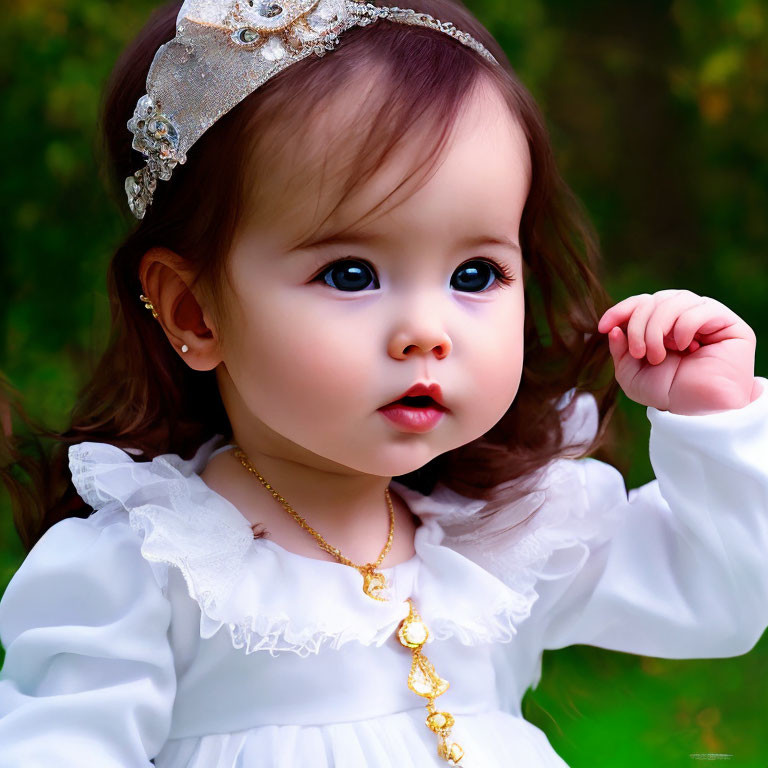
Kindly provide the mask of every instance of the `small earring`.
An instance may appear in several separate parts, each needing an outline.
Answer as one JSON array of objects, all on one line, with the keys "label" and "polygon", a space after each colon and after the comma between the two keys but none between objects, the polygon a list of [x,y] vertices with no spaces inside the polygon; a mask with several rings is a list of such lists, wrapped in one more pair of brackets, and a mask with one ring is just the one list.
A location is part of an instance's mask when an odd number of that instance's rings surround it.
[{"label": "small earring", "polygon": [[158,314],[155,309],[151,301],[146,295],[140,294],[140,300],[144,302],[146,308],[151,310],[154,318],[158,318]]},{"label": "small earring", "polygon": [[184,353],[188,352],[189,348],[186,344],[183,344],[181,348],[181,351]]}]

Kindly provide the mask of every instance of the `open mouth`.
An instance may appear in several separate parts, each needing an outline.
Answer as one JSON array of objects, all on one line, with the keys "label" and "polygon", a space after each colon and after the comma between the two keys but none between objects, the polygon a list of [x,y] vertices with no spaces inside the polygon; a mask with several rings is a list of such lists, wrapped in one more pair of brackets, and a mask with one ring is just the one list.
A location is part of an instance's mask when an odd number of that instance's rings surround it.
[{"label": "open mouth", "polygon": [[415,397],[407,396],[396,401],[385,407],[390,407],[394,405],[400,405],[412,408],[431,408],[442,411],[446,410],[443,406],[439,404],[430,396],[419,396]]},{"label": "open mouth", "polygon": [[431,431],[445,416],[446,408],[428,395],[420,395],[418,396],[405,396],[379,409],[382,415],[402,431],[417,433],[423,433]]}]

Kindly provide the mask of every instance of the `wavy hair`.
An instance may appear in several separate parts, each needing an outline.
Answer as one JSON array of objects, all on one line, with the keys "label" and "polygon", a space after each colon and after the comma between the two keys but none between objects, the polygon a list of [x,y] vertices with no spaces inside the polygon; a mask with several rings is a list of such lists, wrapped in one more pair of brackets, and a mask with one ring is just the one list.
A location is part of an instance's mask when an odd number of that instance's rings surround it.
[{"label": "wavy hair", "polygon": [[[65,430],[55,431],[34,423],[24,411],[21,396],[0,376],[6,402],[0,445],[0,475],[11,495],[16,529],[27,552],[60,519],[91,514],[72,486],[67,457],[68,446],[84,441],[101,441],[142,450],[144,459],[171,452],[189,459],[201,444],[218,432],[231,438],[231,427],[212,371],[192,371],[172,348],[159,324],[137,299],[142,290],[137,269],[144,253],[158,245],[179,254],[222,313],[227,255],[244,209],[246,166],[253,180],[273,161],[275,141],[288,130],[294,147],[302,146],[295,135],[311,121],[312,111],[342,90],[353,74],[375,65],[382,74],[375,80],[380,111],[369,116],[368,129],[350,166],[342,200],[382,166],[391,150],[413,130],[435,127],[432,151],[425,153],[425,163],[436,158],[472,87],[483,77],[495,86],[526,133],[533,177],[520,224],[520,241],[526,272],[523,370],[517,398],[497,424],[482,437],[441,455],[398,481],[427,494],[438,482],[470,498],[493,500],[488,509],[500,507],[519,493],[524,481],[559,457],[576,458],[597,452],[614,464],[612,419],[618,389],[606,337],[596,331],[598,318],[612,303],[597,277],[600,258],[598,240],[580,203],[558,173],[544,118],[496,41],[462,4],[453,0],[418,0],[418,10],[451,22],[483,43],[503,66],[496,67],[469,48],[436,31],[382,21],[346,32],[337,50],[321,58],[310,56],[281,72],[219,119],[197,142],[189,162],[176,168],[170,181],[160,183],[145,218],[133,225],[111,258],[107,276],[111,315],[110,337],[93,373],[78,393]],[[146,76],[157,48],[175,35],[175,22],[181,3],[177,0],[160,7],[119,57],[102,95],[100,128],[107,186],[120,210],[127,211],[122,181],[144,162],[132,148],[126,124],[145,89]],[[570,390],[592,393],[598,404],[599,428],[590,445],[565,445],[562,424],[572,405],[558,411],[555,404]],[[11,407],[28,428],[25,436],[11,435]],[[18,469],[32,482],[21,482]]]}]

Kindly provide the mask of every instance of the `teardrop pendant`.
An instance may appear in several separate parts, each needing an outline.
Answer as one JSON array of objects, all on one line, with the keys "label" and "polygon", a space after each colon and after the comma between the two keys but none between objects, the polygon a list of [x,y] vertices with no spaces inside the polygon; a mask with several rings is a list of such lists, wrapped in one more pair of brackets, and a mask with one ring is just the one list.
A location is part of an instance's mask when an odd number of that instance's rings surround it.
[{"label": "teardrop pendant", "polygon": [[433,666],[421,652],[414,652],[414,656],[408,678],[408,684],[409,688],[420,696],[431,700],[443,694],[449,687],[449,683],[438,675]]}]

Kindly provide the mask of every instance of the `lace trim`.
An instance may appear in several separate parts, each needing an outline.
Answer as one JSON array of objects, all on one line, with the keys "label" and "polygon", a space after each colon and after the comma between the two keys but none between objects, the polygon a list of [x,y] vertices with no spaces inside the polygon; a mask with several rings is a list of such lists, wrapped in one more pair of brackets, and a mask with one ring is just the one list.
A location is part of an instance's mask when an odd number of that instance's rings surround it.
[{"label": "lace trim", "polygon": [[[77,492],[96,512],[90,517],[104,525],[127,520],[132,530],[142,536],[141,554],[151,565],[159,585],[167,595],[169,566],[175,566],[182,574],[190,597],[201,607],[200,635],[209,639],[226,623],[234,647],[249,653],[290,651],[302,656],[318,653],[323,646],[336,649],[353,640],[381,646],[408,612],[407,602],[374,603],[363,596],[352,570],[330,562],[319,561],[345,575],[330,581],[345,593],[326,596],[323,609],[314,598],[290,617],[284,607],[295,604],[300,587],[282,584],[291,600],[275,592],[274,571],[268,573],[272,559],[281,557],[265,540],[253,540],[251,526],[233,505],[210,489],[199,476],[221,434],[204,443],[189,462],[172,453],[159,456],[149,462],[136,462],[126,451],[106,443],[83,443],[69,447],[70,470]],[[531,492],[483,521],[476,517],[486,502],[467,499],[439,485],[428,498],[394,481],[392,485],[423,523],[416,533],[419,608],[431,631],[430,640],[456,637],[463,644],[510,641],[538,598],[534,585],[539,578],[560,578],[579,570],[590,552],[586,542],[607,534],[606,514],[588,516],[584,468],[573,460],[559,460],[548,468],[543,489]],[[570,556],[551,564],[550,557],[558,549],[572,549]],[[538,509],[529,522],[510,530],[510,525]]]},{"label": "lace trim", "polygon": [[[444,487],[438,487],[433,494],[438,498],[423,497],[406,488],[404,494],[415,514],[434,515],[440,522],[442,546],[465,557],[502,582],[509,590],[504,612],[504,622],[497,622],[495,636],[516,633],[515,627],[528,618],[538,597],[535,585],[539,579],[551,580],[569,577],[582,568],[592,549],[611,536],[619,520],[614,509],[590,509],[583,461],[562,459],[552,462],[541,476],[538,488],[485,519],[477,518],[486,502],[473,500],[468,505],[465,498]],[[448,615],[443,622],[446,627],[445,634],[461,636],[462,628],[455,626]],[[516,522],[526,519],[532,513],[536,513],[523,524],[513,527]],[[473,623],[464,616],[461,624]],[[477,637],[483,632],[472,632]]]}]

